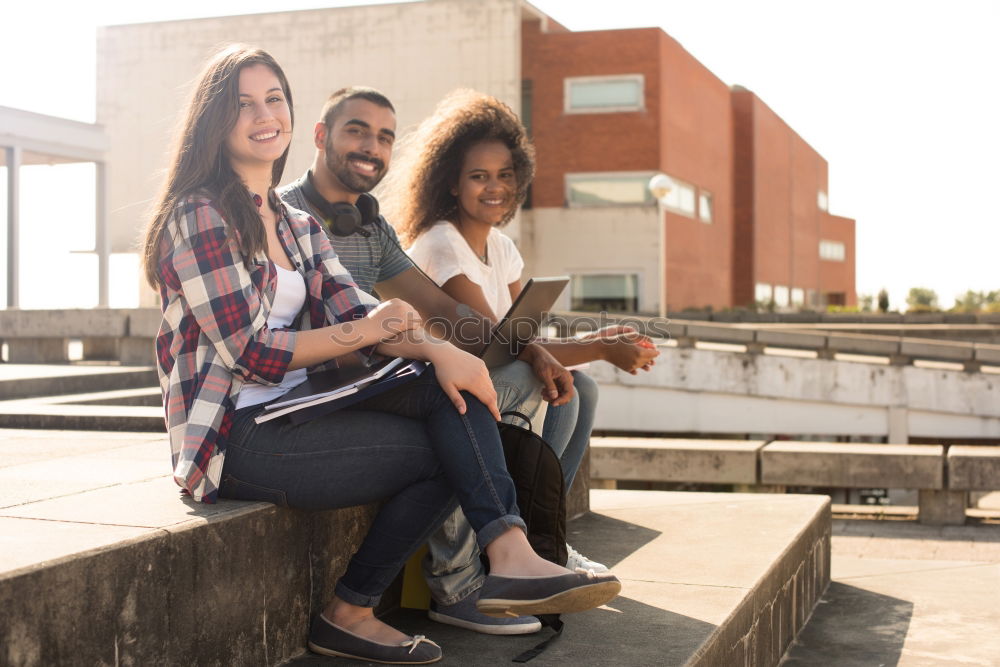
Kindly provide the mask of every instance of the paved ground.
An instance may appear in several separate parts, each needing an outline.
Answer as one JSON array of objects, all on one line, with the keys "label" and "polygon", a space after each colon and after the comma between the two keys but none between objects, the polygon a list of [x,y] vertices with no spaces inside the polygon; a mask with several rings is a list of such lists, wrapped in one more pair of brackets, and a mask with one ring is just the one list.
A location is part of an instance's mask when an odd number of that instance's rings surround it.
[{"label": "paved ground", "polygon": [[832,584],[783,662],[782,667],[829,665],[839,667],[897,665],[906,667],[929,666],[1000,666],[1000,524],[994,523],[942,528],[927,527],[908,521],[835,520],[833,528],[832,553]]}]

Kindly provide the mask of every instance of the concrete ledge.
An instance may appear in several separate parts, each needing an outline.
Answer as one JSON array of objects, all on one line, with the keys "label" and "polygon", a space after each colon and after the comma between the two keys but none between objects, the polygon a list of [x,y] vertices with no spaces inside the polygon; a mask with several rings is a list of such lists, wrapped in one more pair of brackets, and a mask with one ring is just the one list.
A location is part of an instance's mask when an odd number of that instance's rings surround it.
[{"label": "concrete ledge", "polygon": [[757,480],[757,456],[765,441],[715,440],[691,440],[648,438],[591,438],[591,477],[599,479],[691,482],[725,484],[754,484]]},{"label": "concrete ledge", "polygon": [[976,343],[974,351],[974,359],[981,363],[991,365],[1000,365],[1000,345],[996,345],[981,343]]},{"label": "concrete ledge", "polygon": [[761,453],[761,483],[852,488],[878,487],[894,488],[942,489],[944,476],[943,447],[938,445],[901,445],[800,442],[785,441],[772,443],[764,447]]},{"label": "concrete ledge", "polygon": [[128,320],[130,309],[98,309],[39,310],[0,310],[0,330],[6,340],[21,338],[65,338],[118,337],[128,334]]},{"label": "concrete ledge", "polygon": [[687,324],[685,328],[685,336],[709,342],[740,344],[749,344],[754,342],[754,329],[744,329],[727,326],[700,324]]},{"label": "concrete ledge", "polygon": [[954,490],[995,490],[1000,489],[1000,446],[962,446],[956,445],[950,447],[947,454],[948,470],[948,488]]},{"label": "concrete ledge", "polygon": [[974,353],[973,343],[955,341],[941,342],[923,339],[903,338],[901,341],[900,354],[911,357],[926,359],[963,362],[972,360]]},{"label": "concrete ledge", "polygon": [[[624,590],[616,600],[597,610],[566,616],[564,635],[531,665],[684,665],[704,667],[739,665],[776,666],[788,645],[802,627],[830,578],[830,518],[828,498],[817,496],[785,496],[749,494],[636,491],[592,491],[591,513],[569,524],[570,542],[589,556],[609,565],[622,580]],[[549,635],[493,639],[431,622],[420,612],[401,610],[392,614],[389,621],[441,643],[444,653],[443,665],[503,665]],[[305,657],[292,661],[294,666],[326,664],[319,659]]]},{"label": "concrete ledge", "polygon": [[303,651],[309,613],[332,595],[332,586],[365,533],[376,509],[374,505],[318,513],[298,512],[263,503],[224,501],[210,506],[183,499],[169,475],[163,475],[170,451],[162,435],[7,431],[0,447],[7,467],[0,467],[0,642],[3,665],[158,664],[274,665]]},{"label": "concrete ledge", "polygon": [[770,329],[761,329],[756,331],[755,341],[766,346],[799,349],[820,350],[827,347],[827,335],[820,332],[805,332]]},{"label": "concrete ledge", "polygon": [[851,354],[890,356],[899,354],[900,343],[898,339],[881,336],[876,336],[860,334],[829,334],[828,339],[828,346],[836,352]]},{"label": "concrete ledge", "polygon": [[55,395],[130,389],[158,386],[157,374],[153,368],[110,366],[14,364],[0,365],[0,397],[2,401]]}]

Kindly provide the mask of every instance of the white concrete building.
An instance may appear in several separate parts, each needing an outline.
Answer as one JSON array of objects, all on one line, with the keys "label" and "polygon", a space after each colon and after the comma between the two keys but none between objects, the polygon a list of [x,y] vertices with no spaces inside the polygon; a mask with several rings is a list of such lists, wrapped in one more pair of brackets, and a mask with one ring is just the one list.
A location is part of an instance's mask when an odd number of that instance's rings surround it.
[{"label": "white concrete building", "polygon": [[[516,109],[520,108],[520,36],[522,13],[535,11],[519,0],[427,0],[413,3],[310,10],[106,27],[100,30],[98,44],[98,122],[106,128],[109,140],[108,160],[114,165],[110,185],[110,240],[113,253],[133,250],[144,224],[146,213],[162,182],[171,136],[193,80],[206,57],[224,43],[242,42],[259,46],[274,55],[290,79],[298,124],[285,174],[286,182],[298,177],[313,161],[312,126],[327,95],[340,87],[356,84],[372,86],[384,92],[396,106],[400,134],[426,117],[444,94],[462,85],[491,93]],[[153,305],[153,293],[144,290],[143,305]]]}]

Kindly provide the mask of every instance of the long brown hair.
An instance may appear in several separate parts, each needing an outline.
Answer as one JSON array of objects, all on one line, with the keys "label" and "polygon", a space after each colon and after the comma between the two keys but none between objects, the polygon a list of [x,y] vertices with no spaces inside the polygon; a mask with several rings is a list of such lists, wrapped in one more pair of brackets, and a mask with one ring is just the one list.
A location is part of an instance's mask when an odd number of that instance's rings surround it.
[{"label": "long brown hair", "polygon": [[[174,218],[178,202],[194,193],[205,193],[226,222],[228,233],[236,238],[246,261],[266,249],[265,231],[252,197],[231,165],[225,146],[226,139],[237,122],[239,111],[239,73],[245,67],[261,64],[270,68],[279,80],[294,124],[292,97],[286,76],[273,57],[261,49],[235,43],[210,57],[198,77],[175,138],[165,184],[157,199],[143,237],[142,258],[145,277],[154,290],[162,282],[158,270],[160,240],[164,227]],[[288,155],[288,148],[272,165],[271,189],[279,183]]]},{"label": "long brown hair", "polygon": [[473,145],[485,141],[500,141],[511,151],[516,181],[516,187],[512,205],[500,224],[509,222],[525,199],[535,171],[534,149],[521,122],[511,108],[494,97],[468,89],[460,89],[448,94],[439,104],[432,116],[425,120],[406,141],[405,151],[414,151],[403,157],[403,165],[396,168],[402,183],[389,189],[390,206],[395,224],[404,244],[409,245],[424,231],[440,220],[457,221],[458,203],[452,191],[456,184],[467,152]]}]

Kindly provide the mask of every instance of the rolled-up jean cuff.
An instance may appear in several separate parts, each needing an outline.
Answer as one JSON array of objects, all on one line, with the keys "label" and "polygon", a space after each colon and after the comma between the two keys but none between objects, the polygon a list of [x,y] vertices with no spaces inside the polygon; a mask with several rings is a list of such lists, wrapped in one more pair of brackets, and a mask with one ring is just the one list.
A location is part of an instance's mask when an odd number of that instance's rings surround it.
[{"label": "rolled-up jean cuff", "polygon": [[487,545],[500,536],[512,527],[517,527],[526,533],[526,524],[520,516],[514,515],[505,515],[486,524],[481,530],[477,532],[477,542],[481,551],[485,552]]},{"label": "rolled-up jean cuff", "polygon": [[370,596],[357,593],[345,586],[341,580],[337,582],[334,591],[335,595],[342,600],[350,604],[362,607],[374,608],[380,601],[381,595],[375,596]]}]

